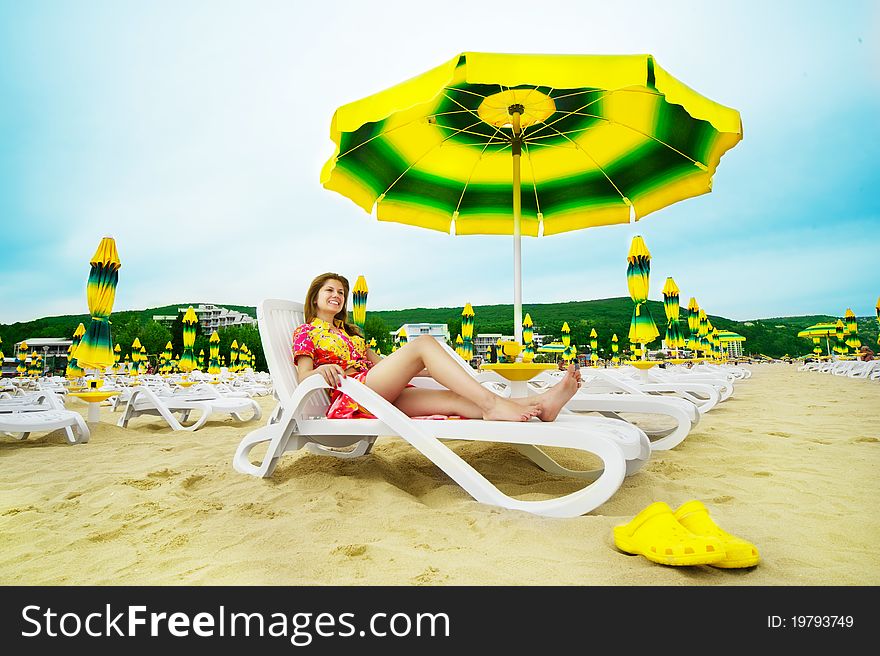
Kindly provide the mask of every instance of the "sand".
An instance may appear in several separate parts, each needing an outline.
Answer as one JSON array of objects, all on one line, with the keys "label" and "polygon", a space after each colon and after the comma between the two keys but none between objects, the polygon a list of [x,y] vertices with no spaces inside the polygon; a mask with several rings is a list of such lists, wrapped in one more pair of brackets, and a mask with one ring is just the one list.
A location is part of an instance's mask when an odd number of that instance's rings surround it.
[{"label": "sand", "polygon": [[[670,451],[656,452],[641,471],[628,478],[611,499],[584,517],[554,519],[478,504],[420,453],[398,438],[381,438],[370,455],[349,462],[297,452],[285,455],[271,479],[259,479],[233,471],[231,459],[242,436],[263,422],[238,423],[220,416],[196,432],[173,432],[157,418],[139,417],[125,430],[114,425],[119,415],[105,406],[88,445],[67,445],[62,431],[33,435],[26,443],[0,436],[0,583],[7,585],[364,585],[779,586],[880,585],[880,382],[798,371],[794,364],[755,364],[752,378],[737,384],[734,396],[706,415],[685,441]],[[675,507],[690,499],[702,499],[720,526],[757,544],[763,559],[758,567],[741,570],[657,565],[640,556],[624,555],[614,547],[611,530],[656,500]],[[544,473],[508,446],[457,442],[454,449],[507,493],[534,499],[575,490],[578,484]],[[274,404],[271,397],[260,397],[265,419]],[[72,399],[66,404],[86,415],[86,405]]]}]

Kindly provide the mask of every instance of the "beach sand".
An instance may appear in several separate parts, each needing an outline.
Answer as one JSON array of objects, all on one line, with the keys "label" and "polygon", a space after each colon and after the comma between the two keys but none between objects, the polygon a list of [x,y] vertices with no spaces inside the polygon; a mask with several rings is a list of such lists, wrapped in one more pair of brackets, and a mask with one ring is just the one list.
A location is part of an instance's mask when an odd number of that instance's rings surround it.
[{"label": "beach sand", "polygon": [[[628,479],[610,500],[584,517],[553,519],[478,504],[420,453],[398,438],[380,438],[370,455],[349,462],[297,452],[284,455],[271,479],[259,479],[233,471],[231,459],[242,436],[265,421],[275,401],[259,397],[264,419],[242,425],[229,418],[212,420],[198,432],[173,432],[157,418],[137,418],[126,430],[115,425],[119,415],[104,406],[87,445],[67,445],[63,431],[34,435],[26,443],[0,436],[0,581],[5,585],[614,585],[843,586],[880,584],[880,383],[798,371],[795,364],[755,364],[752,378],[737,384],[734,396],[706,415],[686,440],[672,450],[655,452],[646,467]],[[721,528],[752,541],[760,550],[763,562],[751,569],[725,570],[705,566],[667,567],[619,552],[613,544],[612,527],[626,522],[653,501],[664,501],[674,508],[690,499],[702,499]],[[456,442],[454,449],[507,493],[537,499],[574,490],[579,484],[544,473],[508,445]],[[86,406],[73,398],[66,405],[86,415]]]}]

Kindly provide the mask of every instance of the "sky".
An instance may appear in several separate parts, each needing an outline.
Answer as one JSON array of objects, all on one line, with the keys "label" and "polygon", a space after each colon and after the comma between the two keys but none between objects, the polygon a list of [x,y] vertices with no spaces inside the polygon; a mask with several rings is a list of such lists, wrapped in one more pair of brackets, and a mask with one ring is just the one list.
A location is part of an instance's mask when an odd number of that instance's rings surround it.
[{"label": "sky", "polygon": [[452,236],[396,223],[380,223],[348,199],[320,186],[320,169],[335,149],[328,133],[335,108],[414,77],[465,51],[567,54],[652,54],[663,68],[702,95],[741,112],[744,139],[721,159],[710,193],[674,204],[631,224],[600,227],[522,241],[523,304],[627,296],[626,255],[633,235],[641,235],[652,254],[650,299],[659,300],[666,276],[675,278],[684,305],[692,295],[708,313],[737,320],[813,314],[873,316],[880,291],[880,119],[880,2],[744,1],[519,2],[386,0],[374,2],[54,0],[0,1],[0,219],[5,245],[0,263],[0,324],[87,311],[86,288],[90,259],[103,236],[115,237],[122,265],[113,311],[186,303],[255,305],[263,298],[303,299],[311,278],[327,270],[367,279],[369,310],[513,303],[513,240],[505,236]]}]

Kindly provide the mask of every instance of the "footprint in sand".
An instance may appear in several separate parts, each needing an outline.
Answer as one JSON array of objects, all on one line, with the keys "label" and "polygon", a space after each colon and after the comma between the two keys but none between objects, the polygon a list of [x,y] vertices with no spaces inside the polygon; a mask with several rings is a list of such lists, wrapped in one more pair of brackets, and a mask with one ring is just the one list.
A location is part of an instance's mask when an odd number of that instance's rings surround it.
[{"label": "footprint in sand", "polygon": [[203,475],[198,474],[194,474],[189,476],[182,481],[181,486],[186,489],[191,489],[198,486],[196,485],[206,477]]},{"label": "footprint in sand", "polygon": [[771,436],[781,437],[786,438],[791,437],[791,434],[784,432],[778,431],[775,431],[771,432],[766,433]]},{"label": "footprint in sand", "polygon": [[334,548],[331,552],[332,555],[342,555],[348,558],[353,558],[363,556],[366,554],[367,549],[367,545],[363,544],[350,544],[348,545],[341,545]]},{"label": "footprint in sand", "polygon": [[39,509],[35,506],[29,505],[22,507],[14,507],[7,510],[1,513],[0,512],[0,516],[13,516],[23,512],[35,511],[39,512]]},{"label": "footprint in sand", "polygon": [[880,438],[868,436],[862,436],[851,439],[853,443],[876,443],[880,442]]},{"label": "footprint in sand", "polygon": [[439,569],[432,566],[429,566],[421,573],[412,579],[413,584],[420,585],[431,585],[443,582],[449,578],[447,575],[441,573]]}]

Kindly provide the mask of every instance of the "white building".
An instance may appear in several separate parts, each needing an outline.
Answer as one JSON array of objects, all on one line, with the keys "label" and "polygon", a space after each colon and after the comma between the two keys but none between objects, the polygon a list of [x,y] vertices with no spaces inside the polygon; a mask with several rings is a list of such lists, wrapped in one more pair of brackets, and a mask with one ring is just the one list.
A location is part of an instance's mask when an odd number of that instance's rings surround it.
[{"label": "white building", "polygon": [[450,342],[450,334],[447,324],[431,323],[409,323],[403,325],[395,331],[389,333],[395,341],[402,331],[405,331],[408,341],[422,335],[429,335],[441,342]]},{"label": "white building", "polygon": [[[241,325],[256,325],[256,320],[249,315],[212,304],[201,304],[192,307],[198,319],[201,333],[207,335],[227,327]],[[153,315],[152,319],[169,327],[180,315]],[[189,308],[178,308],[178,313],[184,314]]]}]

